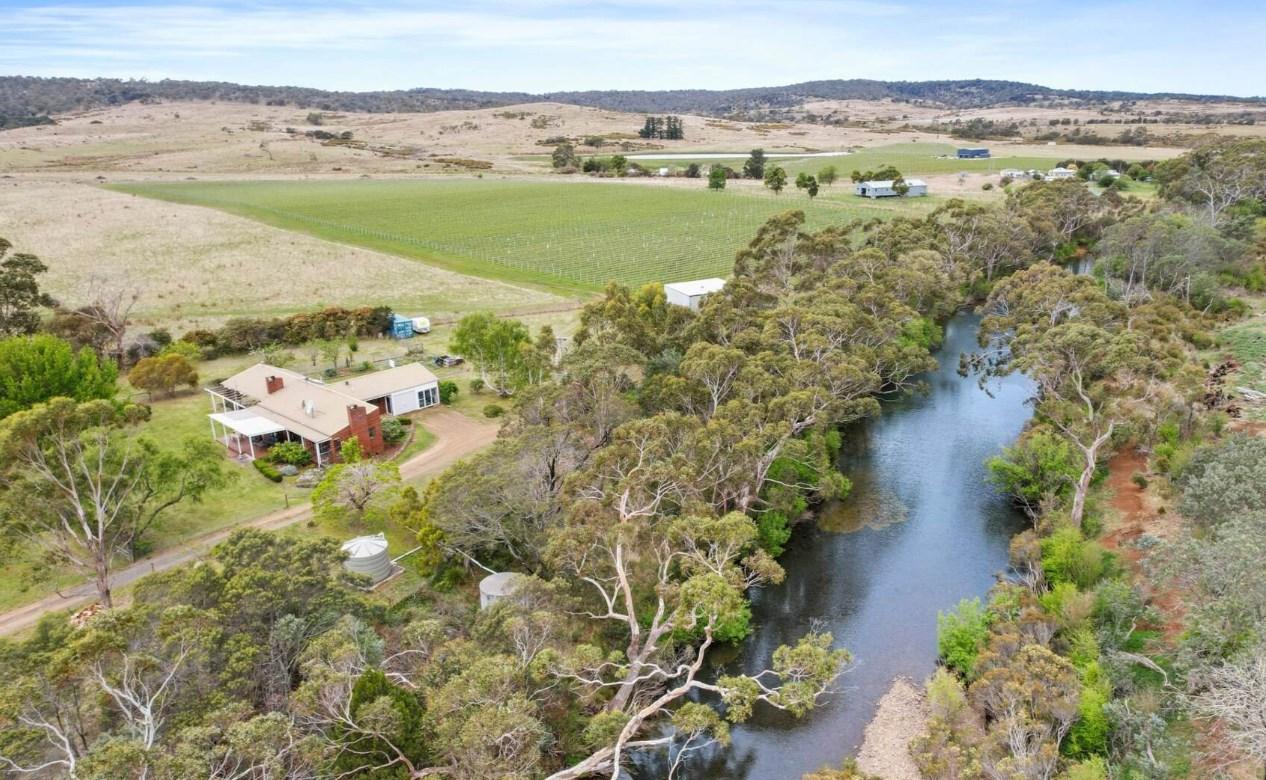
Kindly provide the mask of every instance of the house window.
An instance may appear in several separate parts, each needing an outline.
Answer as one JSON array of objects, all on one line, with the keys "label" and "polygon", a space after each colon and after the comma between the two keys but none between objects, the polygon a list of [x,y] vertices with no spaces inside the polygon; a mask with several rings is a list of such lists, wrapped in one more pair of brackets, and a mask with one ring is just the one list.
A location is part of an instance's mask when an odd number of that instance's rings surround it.
[{"label": "house window", "polygon": [[369,427],[368,430],[368,437],[372,439],[373,438],[375,437],[375,428],[373,427]]},{"label": "house window", "polygon": [[427,407],[435,405],[438,401],[438,395],[437,388],[433,387],[428,387],[418,391],[418,399],[419,407]]}]

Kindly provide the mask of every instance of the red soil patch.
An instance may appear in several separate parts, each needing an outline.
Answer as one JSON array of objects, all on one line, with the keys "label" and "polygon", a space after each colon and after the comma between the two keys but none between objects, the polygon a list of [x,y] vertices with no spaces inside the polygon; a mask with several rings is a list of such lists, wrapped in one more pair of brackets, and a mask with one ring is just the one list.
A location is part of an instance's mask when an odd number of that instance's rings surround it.
[{"label": "red soil patch", "polygon": [[1131,570],[1135,580],[1150,584],[1150,599],[1164,619],[1164,625],[1158,626],[1167,642],[1175,641],[1182,631],[1183,609],[1177,592],[1172,586],[1160,587],[1158,583],[1150,582],[1140,570],[1146,553],[1134,543],[1145,534],[1165,540],[1173,538],[1180,529],[1176,513],[1160,513],[1153,504],[1153,496],[1133,482],[1134,474],[1148,474],[1147,459],[1133,447],[1120,452],[1108,462],[1109,474],[1107,481],[1110,497],[1109,503],[1116,515],[1116,521],[1101,538],[1100,542],[1119,557]]}]

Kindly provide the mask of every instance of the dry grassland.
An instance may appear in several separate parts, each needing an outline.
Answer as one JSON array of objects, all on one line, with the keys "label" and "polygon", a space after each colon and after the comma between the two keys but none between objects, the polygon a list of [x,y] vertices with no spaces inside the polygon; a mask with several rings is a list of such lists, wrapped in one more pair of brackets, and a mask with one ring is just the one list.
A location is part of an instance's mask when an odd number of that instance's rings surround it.
[{"label": "dry grassland", "polygon": [[169,203],[108,191],[82,183],[0,179],[0,232],[20,250],[39,255],[50,268],[44,285],[58,298],[71,305],[88,301],[94,278],[128,279],[143,291],[137,308],[138,324],[183,327],[215,325],[231,316],[286,313],[329,305],[390,305],[401,310],[441,318],[474,310],[520,311],[560,308],[571,301],[527,287],[461,275],[404,258],[317,239],[210,209]]}]

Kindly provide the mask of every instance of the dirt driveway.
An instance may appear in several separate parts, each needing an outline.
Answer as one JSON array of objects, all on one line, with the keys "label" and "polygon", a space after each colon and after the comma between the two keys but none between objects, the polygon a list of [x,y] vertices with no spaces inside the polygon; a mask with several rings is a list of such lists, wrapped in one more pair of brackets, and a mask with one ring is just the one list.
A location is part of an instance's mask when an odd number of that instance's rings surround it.
[{"label": "dirt driveway", "polygon": [[[416,419],[437,437],[435,442],[424,451],[400,464],[401,475],[407,481],[414,481],[438,474],[457,461],[489,445],[496,437],[499,426],[480,422],[450,409],[438,408]],[[268,514],[240,524],[196,537],[179,547],[168,550],[117,571],[111,576],[111,586],[118,589],[151,573],[168,569],[198,559],[238,528],[255,528],[265,530],[276,530],[307,519],[311,514],[311,504],[306,502]],[[31,627],[46,613],[83,606],[95,600],[96,591],[90,581],[0,615],[0,636],[14,634]]]}]

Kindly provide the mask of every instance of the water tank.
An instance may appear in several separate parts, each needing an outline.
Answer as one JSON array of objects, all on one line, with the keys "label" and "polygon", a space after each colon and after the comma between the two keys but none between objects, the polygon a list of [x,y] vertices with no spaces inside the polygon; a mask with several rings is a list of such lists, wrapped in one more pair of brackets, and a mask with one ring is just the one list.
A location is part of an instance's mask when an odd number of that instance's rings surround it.
[{"label": "water tank", "polygon": [[486,576],[480,583],[480,603],[481,609],[485,609],[497,602],[513,594],[521,583],[523,575],[512,572],[502,572]]},{"label": "water tank", "polygon": [[382,581],[392,573],[393,565],[388,554],[388,544],[384,534],[380,534],[357,537],[342,544],[342,550],[348,556],[344,563],[345,567],[353,573],[369,576],[375,584]]}]

